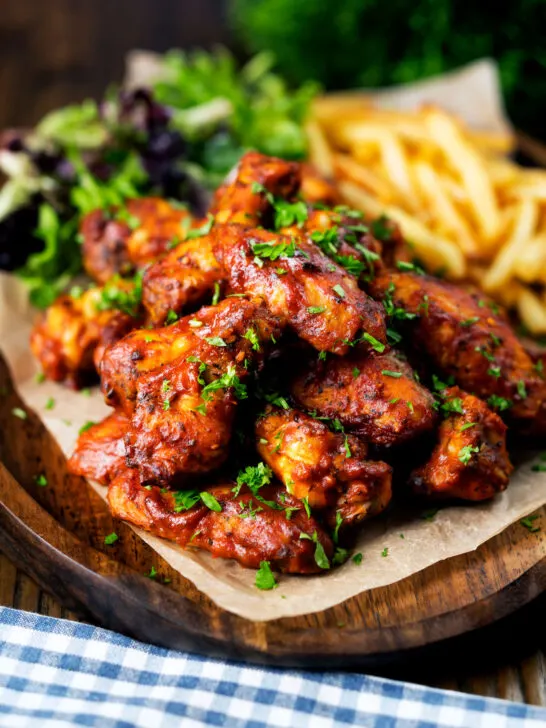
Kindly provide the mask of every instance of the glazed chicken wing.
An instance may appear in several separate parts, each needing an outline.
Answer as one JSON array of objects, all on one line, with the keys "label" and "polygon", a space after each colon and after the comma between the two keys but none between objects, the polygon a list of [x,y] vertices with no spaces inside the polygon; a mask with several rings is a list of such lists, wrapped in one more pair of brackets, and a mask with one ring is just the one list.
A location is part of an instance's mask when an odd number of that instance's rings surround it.
[{"label": "glazed chicken wing", "polygon": [[[105,296],[105,288],[92,288],[85,292],[72,295],[61,295],[40,318],[32,330],[30,342],[31,350],[38,360],[46,377],[55,381],[64,382],[77,390],[96,379],[96,370],[106,346],[124,335],[139,324],[137,312],[127,309],[123,312],[117,308],[113,295]],[[121,279],[108,289],[111,295],[114,286],[118,294],[118,299],[128,300],[132,298],[135,285],[133,281]]]},{"label": "glazed chicken wing", "polygon": [[70,472],[95,480],[102,484],[106,485],[118,475],[126,469],[126,453],[124,440],[129,424],[127,417],[121,413],[115,412],[100,422],[93,425],[80,434],[76,448],[68,462],[68,468]]},{"label": "glazed chicken wing", "polygon": [[348,431],[376,445],[385,446],[398,445],[432,429],[436,420],[433,395],[417,382],[410,367],[391,353],[382,355],[357,353],[341,358],[334,358],[324,362],[316,360],[308,364],[292,383],[292,394],[299,405],[324,417],[339,421]]},{"label": "glazed chicken wing", "polygon": [[293,409],[288,410],[269,407],[264,415],[257,421],[255,429],[258,452],[291,494],[299,499],[306,498],[311,509],[329,508],[335,524],[335,511],[341,509],[344,513],[342,525],[353,525],[384,510],[390,501],[392,468],[385,463],[366,461],[367,446],[355,436],[331,432],[325,423]]},{"label": "glazed chicken wing", "polygon": [[473,501],[485,500],[506,489],[513,468],[506,449],[506,426],[498,415],[489,409],[483,401],[454,387],[444,390],[444,407],[449,413],[438,429],[437,444],[428,462],[412,473],[410,480],[413,490],[418,494],[437,499],[457,499]]},{"label": "glazed chicken wing", "polygon": [[[176,492],[162,490],[156,486],[148,490],[141,485],[136,470],[126,470],[111,483],[108,494],[109,505],[113,515],[161,537],[174,541],[180,545],[208,550],[213,556],[236,560],[245,567],[258,568],[262,561],[268,561],[273,569],[292,574],[310,574],[322,571],[315,559],[316,541],[322,545],[327,558],[332,558],[333,544],[329,537],[314,519],[307,516],[301,503],[286,493],[283,488],[270,486],[261,490],[263,500],[257,500],[246,488],[236,496],[233,491],[234,483],[209,487],[206,492],[215,499],[211,504],[214,510],[204,505],[197,491],[187,492],[182,496]],[[193,501],[194,505],[185,510]]]},{"label": "glazed chicken wing", "polygon": [[323,205],[334,206],[340,202],[340,198],[339,193],[335,185],[319,174],[315,167],[307,163],[301,163],[301,183],[300,194],[303,200],[310,204],[314,204],[319,203]]},{"label": "glazed chicken wing", "polygon": [[216,242],[214,252],[225,268],[233,292],[260,296],[265,300],[270,311],[289,325],[299,336],[317,349],[342,355],[347,352],[350,344],[358,339],[377,345],[386,341],[384,316],[380,306],[359,289],[355,278],[321,252],[314,244],[306,240],[296,240],[260,229],[247,229],[237,225],[217,226],[213,231]]},{"label": "glazed chicken wing", "polygon": [[280,327],[260,301],[229,298],[217,306],[205,308],[170,327],[135,331],[106,351],[101,366],[102,389],[109,404],[122,408],[131,418],[131,425],[126,436],[128,464],[139,469],[143,481],[167,483],[180,476],[211,471],[219,466],[227,457],[237,399],[246,398],[245,382],[251,370],[261,362],[271,339],[280,335]]},{"label": "glazed chicken wing", "polygon": [[373,294],[416,316],[409,324],[411,345],[425,351],[436,366],[445,374],[452,375],[459,386],[488,401],[491,407],[507,414],[512,419],[531,426],[546,398],[546,381],[542,378],[508,323],[490,309],[486,301],[452,284],[426,276],[408,272],[394,272],[378,276],[370,285]]},{"label": "glazed chicken wing", "polygon": [[80,227],[83,261],[86,272],[99,283],[104,283],[116,274],[128,275],[154,261],[168,249],[169,243],[183,238],[183,224],[190,225],[192,220],[188,211],[178,208],[163,199],[150,197],[129,200],[124,209],[115,211],[96,210],[85,216]]},{"label": "glazed chicken wing", "polygon": [[151,323],[156,326],[164,325],[170,310],[178,316],[210,300],[215,290],[223,280],[223,272],[213,253],[211,236],[204,236],[181,243],[173,249],[161,260],[152,265],[145,271],[143,279],[143,304],[147,311]]},{"label": "glazed chicken wing", "polygon": [[214,216],[216,224],[231,223],[239,223],[245,226],[255,226],[264,224],[263,216],[271,207],[268,196],[272,195],[287,198],[292,196],[298,191],[300,184],[300,165],[295,163],[263,155],[257,152],[248,152],[241,159],[231,179],[216,191],[210,210]]}]

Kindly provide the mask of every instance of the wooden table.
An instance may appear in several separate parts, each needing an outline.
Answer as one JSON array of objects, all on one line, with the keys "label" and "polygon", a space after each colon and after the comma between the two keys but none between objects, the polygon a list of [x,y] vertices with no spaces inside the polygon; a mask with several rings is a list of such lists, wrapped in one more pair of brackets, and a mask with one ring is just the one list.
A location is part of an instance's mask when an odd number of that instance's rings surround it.
[{"label": "wooden table", "polygon": [[[436,687],[546,706],[546,631],[543,617],[546,607],[546,594],[518,614],[490,628],[443,645],[435,652],[430,652],[416,665],[414,660],[408,665],[398,664],[382,669],[380,674]],[[62,606],[59,602],[45,592],[32,580],[17,568],[4,556],[0,553],[0,605],[67,619],[78,620],[78,615]]]}]

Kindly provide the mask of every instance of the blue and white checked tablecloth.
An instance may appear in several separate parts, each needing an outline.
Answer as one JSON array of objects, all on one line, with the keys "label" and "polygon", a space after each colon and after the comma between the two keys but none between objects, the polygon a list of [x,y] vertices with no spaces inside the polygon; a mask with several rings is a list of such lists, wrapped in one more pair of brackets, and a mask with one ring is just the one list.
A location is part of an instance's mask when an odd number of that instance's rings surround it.
[{"label": "blue and white checked tablecloth", "polygon": [[431,728],[435,726],[474,728],[536,728],[546,725],[546,710],[493,699],[488,699],[355,674],[298,672],[279,669],[262,669],[232,662],[222,662],[149,646],[92,626],[49,618],[0,607],[0,726],[8,728],[50,728],[54,726],[96,726],[100,728],[165,728],[175,726],[193,727],[207,725],[234,728],[263,728],[267,726],[294,728],[329,728],[353,725],[378,728]]}]

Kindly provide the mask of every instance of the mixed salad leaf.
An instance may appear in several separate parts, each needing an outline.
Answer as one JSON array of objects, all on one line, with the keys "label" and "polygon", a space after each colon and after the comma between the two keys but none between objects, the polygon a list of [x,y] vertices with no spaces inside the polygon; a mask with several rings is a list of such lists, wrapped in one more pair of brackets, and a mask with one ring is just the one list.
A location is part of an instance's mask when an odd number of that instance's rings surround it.
[{"label": "mixed salad leaf", "polygon": [[99,104],[90,100],[48,113],[32,131],[7,131],[0,139],[0,169],[6,180],[0,192],[0,268],[16,271],[29,284],[32,303],[45,308],[82,268],[77,229],[82,216],[93,209],[120,206],[129,198],[150,194],[187,202],[195,214],[204,215],[212,191],[245,151],[251,149],[291,159],[300,159],[306,156],[306,138],[303,126],[309,104],[318,87],[310,82],[293,91],[272,70],[273,60],[268,52],[257,55],[239,70],[233,57],[226,49],[210,53],[199,51],[189,55],[174,50],[162,58],[160,75],[150,88],[131,91],[110,90]]}]

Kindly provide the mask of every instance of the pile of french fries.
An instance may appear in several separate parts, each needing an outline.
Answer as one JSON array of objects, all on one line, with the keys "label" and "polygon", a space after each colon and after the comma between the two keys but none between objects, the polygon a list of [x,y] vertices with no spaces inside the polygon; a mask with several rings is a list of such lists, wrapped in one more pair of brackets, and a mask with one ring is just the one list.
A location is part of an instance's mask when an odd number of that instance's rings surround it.
[{"label": "pile of french fries", "polygon": [[316,101],[308,128],[311,160],[323,174],[335,179],[346,203],[373,216],[384,214],[397,222],[423,264],[432,272],[442,271],[447,278],[471,281],[506,306],[517,311],[528,330],[535,335],[546,334],[546,170],[522,168],[507,158],[515,142],[510,134],[471,131],[455,117],[436,107],[425,107],[412,113],[375,108],[362,97],[322,96]]}]

